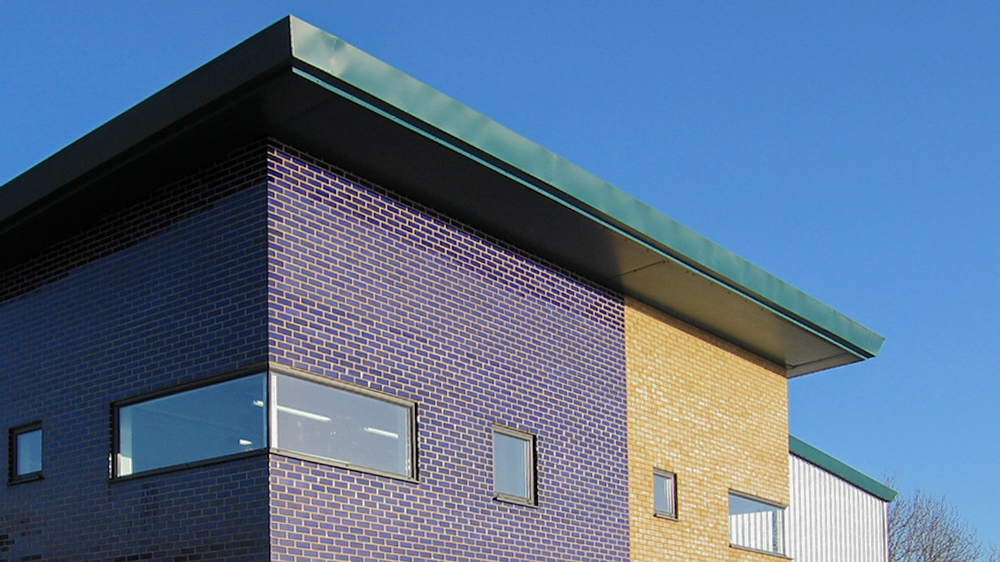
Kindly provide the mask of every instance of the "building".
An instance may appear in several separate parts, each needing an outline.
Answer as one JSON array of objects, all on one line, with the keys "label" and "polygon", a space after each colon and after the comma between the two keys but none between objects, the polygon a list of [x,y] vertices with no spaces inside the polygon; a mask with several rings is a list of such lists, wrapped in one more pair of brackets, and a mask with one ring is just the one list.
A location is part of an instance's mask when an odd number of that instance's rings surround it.
[{"label": "building", "polygon": [[288,17],[131,109],[0,188],[0,358],[4,380],[0,418],[8,433],[8,485],[0,488],[0,560],[660,560],[771,560],[785,553],[784,508],[790,504],[786,380],[876,356],[883,338],[552,153],[307,23]]},{"label": "building", "polygon": [[835,562],[846,560],[861,562],[888,562],[887,508],[897,495],[895,491],[793,436],[790,441],[791,503],[787,511],[789,557],[800,562]]}]

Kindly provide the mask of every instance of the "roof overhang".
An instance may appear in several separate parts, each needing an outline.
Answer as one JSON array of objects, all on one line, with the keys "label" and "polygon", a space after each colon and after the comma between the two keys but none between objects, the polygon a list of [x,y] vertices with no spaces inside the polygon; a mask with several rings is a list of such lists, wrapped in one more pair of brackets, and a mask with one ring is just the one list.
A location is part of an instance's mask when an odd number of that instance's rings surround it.
[{"label": "roof overhang", "polygon": [[601,284],[645,302],[787,368],[789,378],[866,359],[877,355],[884,338],[582,169],[439,92],[301,20],[289,16],[188,75],[0,187],[0,240],[9,263],[68,229],[85,227],[96,217],[139,196],[149,177],[175,175],[190,171],[225,152],[266,136],[276,138],[446,213]]}]

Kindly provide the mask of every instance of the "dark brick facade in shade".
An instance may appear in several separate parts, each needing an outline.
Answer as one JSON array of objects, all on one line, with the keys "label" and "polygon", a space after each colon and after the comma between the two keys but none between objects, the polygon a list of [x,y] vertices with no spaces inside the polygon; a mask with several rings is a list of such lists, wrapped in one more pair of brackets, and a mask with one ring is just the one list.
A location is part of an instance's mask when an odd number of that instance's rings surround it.
[{"label": "dark brick facade in shade", "polygon": [[[267,472],[265,455],[133,480],[109,482],[111,401],[266,360],[266,229],[265,148],[261,143],[183,181],[152,188],[145,199],[101,221],[97,227],[42,251],[37,258],[0,273],[0,416],[4,423],[4,440],[9,427],[41,419],[44,425],[43,480],[8,486],[0,482],[0,561],[28,560],[261,560],[267,558]],[[3,447],[1,467],[7,468],[7,447]]]},{"label": "dark brick facade in shade", "polygon": [[[492,560],[611,561],[628,560],[626,404],[623,309],[621,298],[569,277],[429,211],[353,181],[290,150],[278,147],[269,154],[269,272],[270,360],[418,402],[418,482],[408,482],[271,455],[271,535],[273,560]],[[537,435],[538,507],[529,507],[492,500],[492,425],[503,424]]]},{"label": "dark brick facade in shade", "polygon": [[[260,142],[193,176],[151,189],[145,197],[81,233],[0,274],[0,408],[5,430],[41,419],[44,429],[43,480],[0,486],[0,562],[28,560],[359,560],[624,561],[628,559],[627,455],[623,304],[621,297],[576,278],[423,207],[372,186],[276,142]],[[416,401],[418,432],[416,481],[396,479],[279,455],[263,454],[110,482],[111,402],[269,361]],[[493,500],[491,439],[494,423],[529,432],[537,436],[537,507]]]}]

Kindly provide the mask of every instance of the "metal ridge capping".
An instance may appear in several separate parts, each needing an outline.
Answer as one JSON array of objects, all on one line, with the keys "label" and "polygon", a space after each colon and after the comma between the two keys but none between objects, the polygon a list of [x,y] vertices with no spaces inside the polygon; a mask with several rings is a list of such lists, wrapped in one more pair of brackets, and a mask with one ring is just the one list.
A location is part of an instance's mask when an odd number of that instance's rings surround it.
[{"label": "metal ridge capping", "polygon": [[892,502],[898,494],[896,491],[833,457],[795,437],[789,435],[789,449],[792,454],[841,478],[869,493],[876,496],[885,501]]},{"label": "metal ridge capping", "polygon": [[875,357],[880,351],[884,338],[836,310],[711,241],[648,205],[583,169],[418,80],[306,22],[289,16],[293,58],[373,97],[425,125],[422,129],[455,148],[452,139],[439,137],[442,133],[481,152],[486,156],[509,166],[515,174],[535,178],[530,187],[613,228],[669,258],[675,260],[831,341],[861,358]]}]

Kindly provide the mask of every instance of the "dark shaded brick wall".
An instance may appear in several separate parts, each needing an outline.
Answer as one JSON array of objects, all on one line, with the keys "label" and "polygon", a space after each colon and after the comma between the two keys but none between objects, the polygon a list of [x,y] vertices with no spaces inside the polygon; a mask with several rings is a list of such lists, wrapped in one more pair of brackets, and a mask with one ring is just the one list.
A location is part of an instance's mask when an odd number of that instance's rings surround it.
[{"label": "dark shaded brick wall", "polygon": [[[265,148],[259,143],[186,180],[153,189],[148,198],[105,219],[94,229],[44,250],[32,259],[0,274],[0,416],[5,436],[9,427],[40,419],[44,425],[44,480],[10,486],[0,482],[0,561],[43,560],[258,560],[267,559],[267,470],[264,456],[118,482],[108,482],[111,445],[110,402],[267,359]],[[7,472],[7,446],[0,452],[0,464]]]},{"label": "dark shaded brick wall", "polygon": [[[618,561],[628,559],[626,403],[623,308],[621,298],[580,281],[419,206],[365,186],[289,148],[276,145],[269,156],[269,280],[270,360],[417,401],[419,430],[419,482],[413,483],[274,455],[270,456],[272,560]],[[504,503],[492,499],[491,429],[495,422],[538,435],[538,508]]]},{"label": "dark shaded brick wall", "polygon": [[[45,424],[44,480],[0,488],[0,560],[265,560],[341,559],[352,560],[626,560],[628,556],[623,303],[621,299],[424,208],[353,179],[276,143],[252,146],[196,176],[152,190],[150,197],[101,221],[100,225],[0,274],[0,419],[3,429],[40,419]],[[418,482],[407,482],[275,455],[254,457],[109,483],[110,402],[268,360],[386,392],[418,402]],[[492,499],[491,428],[496,422],[538,435],[538,507],[500,503]]]}]

